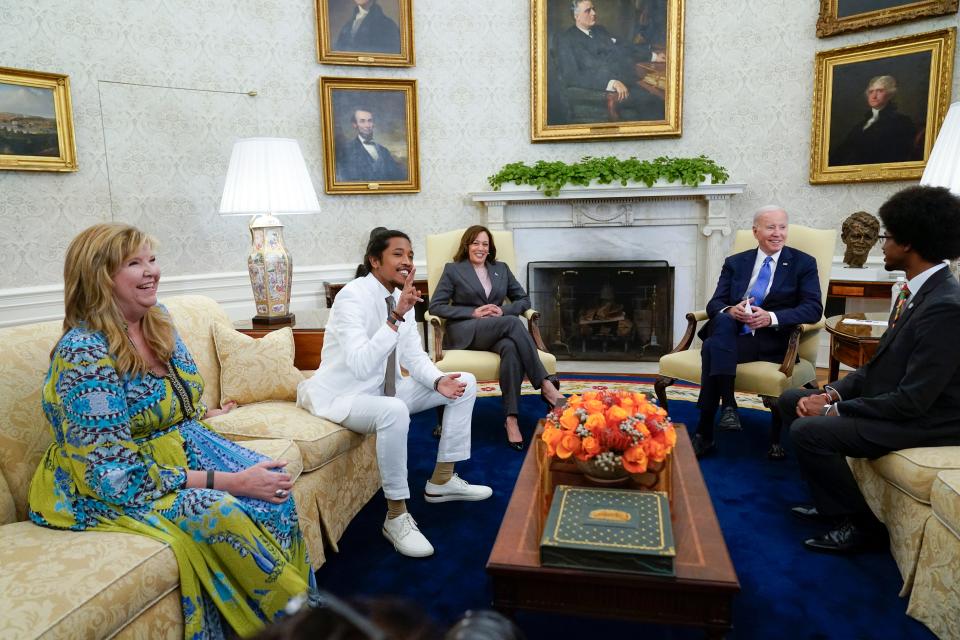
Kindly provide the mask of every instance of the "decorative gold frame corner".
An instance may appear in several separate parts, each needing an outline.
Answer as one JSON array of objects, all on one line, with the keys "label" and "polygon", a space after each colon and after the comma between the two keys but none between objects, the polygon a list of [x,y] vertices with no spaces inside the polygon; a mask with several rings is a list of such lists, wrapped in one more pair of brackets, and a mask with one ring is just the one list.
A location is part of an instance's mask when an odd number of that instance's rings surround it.
[{"label": "decorative gold frame corner", "polygon": [[665,72],[666,84],[664,91],[664,120],[603,122],[563,125],[548,125],[547,120],[548,107],[547,76],[549,37],[547,30],[547,9],[549,0],[530,0],[531,29],[530,34],[531,64],[531,142],[595,140],[625,138],[660,137],[682,136],[683,58],[685,0],[668,0],[666,53],[667,59]]},{"label": "decorative gold frame corner", "polygon": [[[420,190],[417,106],[417,80],[408,79],[346,78],[321,76],[319,82],[324,159],[324,184],[326,193],[335,195],[351,194],[416,193]],[[333,102],[334,92],[343,90],[356,91],[396,91],[404,94],[407,158],[407,180],[399,181],[365,182],[339,181],[336,177],[336,123]]]},{"label": "decorative gold frame corner", "polygon": [[412,0],[398,0],[400,12],[400,52],[396,54],[376,52],[349,52],[337,51],[333,49],[334,34],[331,34],[328,11],[328,0],[315,0],[317,59],[319,63],[327,64],[363,66],[408,67],[415,66],[415,56]]},{"label": "decorative gold frame corner", "polygon": [[54,112],[59,150],[58,156],[5,155],[0,154],[0,170],[19,170],[72,172],[78,170],[69,81],[68,75],[11,68],[0,67],[0,83],[34,88],[49,89],[53,91]]},{"label": "decorative gold frame corner", "polygon": [[[814,184],[907,180],[920,179],[935,139],[949,107],[951,92],[954,54],[957,28],[941,30],[818,52],[815,61],[815,86],[813,100],[809,183]],[[836,66],[918,53],[929,50],[931,57],[923,159],[900,162],[833,166],[829,166],[830,135],[832,114],[829,109],[833,96],[833,73]]]},{"label": "decorative gold frame corner", "polygon": [[851,31],[857,31],[929,17],[957,13],[960,0],[903,0],[902,6],[865,12],[841,18],[838,16],[840,0],[820,0],[820,9],[816,29],[816,36],[823,38]]}]

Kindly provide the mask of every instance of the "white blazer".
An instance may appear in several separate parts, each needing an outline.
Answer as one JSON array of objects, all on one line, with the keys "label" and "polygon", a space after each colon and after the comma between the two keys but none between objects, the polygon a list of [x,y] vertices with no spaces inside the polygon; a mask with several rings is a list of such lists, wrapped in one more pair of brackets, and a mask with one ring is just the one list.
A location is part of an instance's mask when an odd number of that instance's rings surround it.
[{"label": "white blazer", "polygon": [[364,395],[382,396],[387,359],[392,349],[397,348],[397,366],[394,373],[399,383],[400,366],[404,367],[413,379],[430,388],[436,379],[444,375],[432,362],[422,348],[413,309],[406,313],[396,332],[386,325],[387,309],[385,298],[389,295],[399,299],[399,290],[389,291],[371,274],[348,283],[336,296],[326,325],[320,366],[315,374],[298,385],[297,404],[313,414],[338,423],[347,416],[356,397]]}]

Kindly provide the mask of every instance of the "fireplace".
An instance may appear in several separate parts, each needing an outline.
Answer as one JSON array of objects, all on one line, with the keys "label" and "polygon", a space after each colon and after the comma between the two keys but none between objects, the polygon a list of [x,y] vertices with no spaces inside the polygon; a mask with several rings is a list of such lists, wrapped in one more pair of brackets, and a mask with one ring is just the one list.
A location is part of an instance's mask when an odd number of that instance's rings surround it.
[{"label": "fireplace", "polygon": [[558,359],[577,360],[603,360],[656,361],[673,347],[673,298],[674,268],[662,260],[641,261],[548,261],[530,262],[527,266],[527,283],[533,307],[541,314],[540,325],[541,334],[547,347]]}]

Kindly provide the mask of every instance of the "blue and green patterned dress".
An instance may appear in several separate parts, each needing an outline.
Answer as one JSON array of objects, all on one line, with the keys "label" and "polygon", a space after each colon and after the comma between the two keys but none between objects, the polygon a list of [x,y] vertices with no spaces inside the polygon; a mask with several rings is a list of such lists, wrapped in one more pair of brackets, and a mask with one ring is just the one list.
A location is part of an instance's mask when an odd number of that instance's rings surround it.
[{"label": "blue and green patterned dress", "polygon": [[227,624],[243,637],[254,634],[267,623],[283,615],[289,600],[316,588],[292,498],[278,505],[217,490],[185,488],[186,469],[239,471],[267,458],[221,437],[198,420],[207,411],[201,400],[203,381],[192,358],[178,335],[166,377],[153,374],[119,376],[104,335],[76,328],[66,333],[56,346],[41,398],[54,438],[34,476],[29,493],[30,518],[39,525],[62,529],[130,532],[145,535],[170,544],[178,560],[186,638],[222,638]]}]

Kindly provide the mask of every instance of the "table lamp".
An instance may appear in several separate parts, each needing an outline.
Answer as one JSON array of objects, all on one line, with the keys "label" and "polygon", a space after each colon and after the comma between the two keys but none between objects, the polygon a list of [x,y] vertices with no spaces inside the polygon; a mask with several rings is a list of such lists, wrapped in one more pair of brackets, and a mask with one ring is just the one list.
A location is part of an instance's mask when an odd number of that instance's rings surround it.
[{"label": "table lamp", "polygon": [[282,224],[276,215],[315,213],[320,211],[319,202],[297,140],[278,138],[246,138],[234,143],[219,210],[220,215],[253,215],[249,224],[252,244],[248,258],[248,266],[257,314],[252,320],[254,324],[292,324],[295,318],[290,312],[290,304],[292,277],[292,259],[283,242]]},{"label": "table lamp", "polygon": [[921,185],[946,187],[956,195],[960,195],[960,101],[951,105],[938,134],[920,181]]}]

